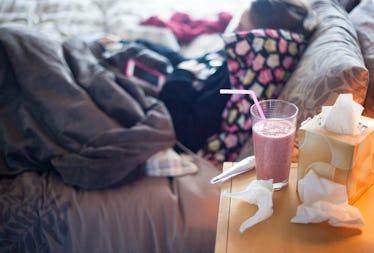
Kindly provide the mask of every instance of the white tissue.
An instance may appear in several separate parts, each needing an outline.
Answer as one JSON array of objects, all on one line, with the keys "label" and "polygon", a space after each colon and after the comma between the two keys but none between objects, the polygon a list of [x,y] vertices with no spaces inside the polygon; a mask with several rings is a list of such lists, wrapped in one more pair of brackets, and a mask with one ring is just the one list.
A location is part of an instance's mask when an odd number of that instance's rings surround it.
[{"label": "white tissue", "polygon": [[317,223],[327,221],[330,225],[338,227],[359,227],[364,225],[364,221],[359,209],[348,204],[348,199],[345,186],[318,176],[312,169],[298,183],[298,193],[301,200],[302,204],[298,206],[296,216],[291,219],[291,222],[296,223]]},{"label": "white tissue", "polygon": [[340,134],[359,134],[359,124],[360,116],[364,108],[358,103],[354,102],[352,94],[340,94],[337,99],[333,106],[324,106],[321,113],[322,117],[321,121],[322,125],[326,130]]},{"label": "white tissue", "polygon": [[244,222],[240,227],[240,232],[243,233],[246,229],[251,227],[260,222],[270,217],[273,213],[273,203],[272,199],[273,193],[273,179],[269,180],[253,180],[245,190],[240,192],[232,193],[225,192],[224,195],[228,197],[239,199],[258,206],[257,212],[251,217]]}]

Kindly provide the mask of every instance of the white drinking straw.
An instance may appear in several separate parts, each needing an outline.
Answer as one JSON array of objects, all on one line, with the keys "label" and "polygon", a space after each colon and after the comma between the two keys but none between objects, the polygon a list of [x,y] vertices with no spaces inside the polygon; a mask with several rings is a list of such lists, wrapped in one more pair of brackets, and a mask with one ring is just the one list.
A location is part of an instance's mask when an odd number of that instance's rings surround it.
[{"label": "white drinking straw", "polygon": [[261,118],[264,119],[265,119],[265,116],[257,98],[256,94],[251,90],[247,90],[229,89],[220,89],[220,94],[246,94],[250,95],[255,104],[257,108]]}]

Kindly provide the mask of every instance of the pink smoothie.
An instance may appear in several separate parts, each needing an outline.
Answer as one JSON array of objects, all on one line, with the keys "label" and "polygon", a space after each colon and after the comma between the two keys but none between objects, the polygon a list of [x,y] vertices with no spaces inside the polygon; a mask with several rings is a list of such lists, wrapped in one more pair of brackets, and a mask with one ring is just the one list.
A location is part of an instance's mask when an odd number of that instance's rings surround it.
[{"label": "pink smoothie", "polygon": [[289,175],[289,170],[291,162],[291,155],[294,143],[295,129],[292,123],[284,120],[270,119],[265,120],[261,120],[255,123],[253,127],[253,133],[254,151],[256,162],[256,171],[257,179],[261,179],[265,180],[270,179],[274,179],[273,183],[278,183],[283,182],[287,184]]}]

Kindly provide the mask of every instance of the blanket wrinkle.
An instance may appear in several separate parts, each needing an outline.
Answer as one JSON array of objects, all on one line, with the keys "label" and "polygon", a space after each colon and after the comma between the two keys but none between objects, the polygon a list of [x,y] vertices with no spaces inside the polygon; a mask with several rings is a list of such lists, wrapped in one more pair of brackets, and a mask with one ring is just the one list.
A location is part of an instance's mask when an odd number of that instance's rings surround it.
[{"label": "blanket wrinkle", "polygon": [[133,125],[144,117],[143,109],[140,104],[137,103],[136,100],[115,82],[115,75],[99,65],[99,61],[93,56],[87,45],[77,39],[73,39],[63,43],[64,50],[64,54],[76,80],[86,91],[96,103],[99,108],[100,108],[113,118],[118,120],[121,125],[127,127],[132,127]]},{"label": "blanket wrinkle", "polygon": [[53,170],[58,172],[65,183],[87,189],[99,189],[109,187],[124,181],[140,169],[146,160],[154,154],[175,144],[175,135],[170,115],[162,102],[154,98],[148,97],[138,85],[125,78],[118,76],[101,65],[84,42],[74,39],[59,43],[50,40],[40,33],[24,26],[16,25],[2,25],[0,29],[0,56],[6,56],[0,58],[0,96],[7,102],[0,102],[0,158],[6,166],[0,168],[0,175],[14,175],[30,170],[38,171]]}]

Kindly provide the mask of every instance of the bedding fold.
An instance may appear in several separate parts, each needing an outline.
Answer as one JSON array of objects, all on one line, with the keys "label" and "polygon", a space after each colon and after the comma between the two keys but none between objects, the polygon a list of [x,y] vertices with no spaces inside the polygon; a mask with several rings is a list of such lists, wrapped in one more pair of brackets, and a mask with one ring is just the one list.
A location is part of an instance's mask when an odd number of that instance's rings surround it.
[{"label": "bedding fold", "polygon": [[125,77],[119,77],[100,64],[84,42],[75,39],[69,40],[61,44],[48,39],[42,34],[22,26],[5,25],[0,28],[0,143],[6,166],[0,169],[1,175],[13,175],[29,170],[56,170],[62,177],[65,183],[88,189],[95,189],[109,187],[122,181],[137,171],[148,158],[159,151],[173,146],[175,142],[175,134],[170,116],[162,101],[146,96],[140,87]]}]

